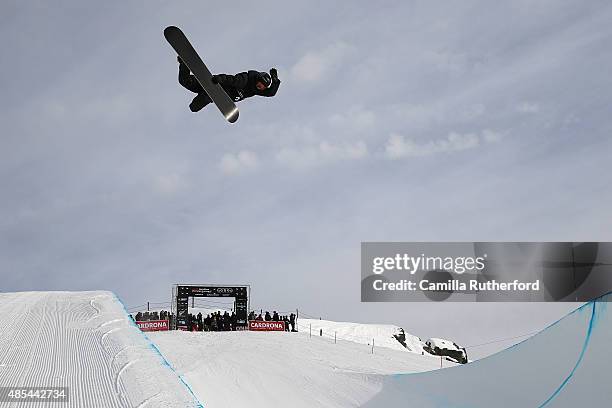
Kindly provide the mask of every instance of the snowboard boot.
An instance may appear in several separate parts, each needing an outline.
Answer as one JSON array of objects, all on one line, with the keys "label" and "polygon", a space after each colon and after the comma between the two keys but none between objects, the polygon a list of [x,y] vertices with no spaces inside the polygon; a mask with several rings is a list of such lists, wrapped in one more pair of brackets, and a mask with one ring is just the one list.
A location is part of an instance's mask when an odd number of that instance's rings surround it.
[{"label": "snowboard boot", "polygon": [[192,101],[189,106],[191,111],[195,113],[199,111],[207,105],[212,102],[212,101],[208,95],[204,92],[203,93],[199,93]]}]

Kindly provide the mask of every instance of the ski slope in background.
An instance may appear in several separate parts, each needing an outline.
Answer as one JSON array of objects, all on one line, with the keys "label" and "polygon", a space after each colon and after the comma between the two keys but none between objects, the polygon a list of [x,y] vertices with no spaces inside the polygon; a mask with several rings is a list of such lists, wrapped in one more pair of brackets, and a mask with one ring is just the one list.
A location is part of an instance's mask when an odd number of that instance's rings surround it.
[{"label": "ski slope in background", "polygon": [[[180,408],[201,406],[187,386],[169,366],[151,343],[130,320],[118,299],[111,292],[28,292],[0,294],[0,385],[6,387],[69,387],[69,403],[56,403],[55,405],[65,407],[173,407]],[[0,403],[2,407],[48,406],[55,404],[16,403]]]},{"label": "ski slope in background", "polygon": [[463,366],[423,373],[389,376],[385,378],[382,390],[364,406],[369,408],[382,407],[542,407],[609,407],[612,400],[612,358],[610,352],[612,345],[612,322],[607,302],[612,301],[612,294],[608,294],[581,307],[529,339],[494,355]]}]

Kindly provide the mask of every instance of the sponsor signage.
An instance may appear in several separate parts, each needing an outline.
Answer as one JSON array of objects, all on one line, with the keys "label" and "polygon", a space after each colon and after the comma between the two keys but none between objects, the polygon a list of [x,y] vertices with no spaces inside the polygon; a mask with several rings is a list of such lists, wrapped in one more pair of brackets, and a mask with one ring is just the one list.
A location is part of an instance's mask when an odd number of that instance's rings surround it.
[{"label": "sponsor signage", "polygon": [[257,321],[249,320],[249,330],[254,331],[285,331],[285,323],[282,321]]},{"label": "sponsor signage", "polygon": [[247,322],[247,314],[248,302],[246,298],[242,299],[236,299],[235,302],[235,309],[237,321],[237,324],[242,326],[246,326]]},{"label": "sponsor signage", "polygon": [[242,286],[188,285],[177,285],[176,295],[176,315],[177,313],[176,325],[177,329],[188,328],[189,316],[188,310],[189,304],[189,298],[204,297],[218,297],[229,298],[233,297],[235,300],[234,304],[236,316],[236,321],[238,325],[246,328],[247,323],[248,297],[248,286]]},{"label": "sponsor signage", "polygon": [[136,321],[136,323],[140,329],[144,332],[157,331],[165,331],[169,330],[169,320],[154,320],[152,321]]},{"label": "sponsor signage", "polygon": [[178,297],[224,297],[247,298],[247,287],[237,287],[193,286],[178,286]]}]

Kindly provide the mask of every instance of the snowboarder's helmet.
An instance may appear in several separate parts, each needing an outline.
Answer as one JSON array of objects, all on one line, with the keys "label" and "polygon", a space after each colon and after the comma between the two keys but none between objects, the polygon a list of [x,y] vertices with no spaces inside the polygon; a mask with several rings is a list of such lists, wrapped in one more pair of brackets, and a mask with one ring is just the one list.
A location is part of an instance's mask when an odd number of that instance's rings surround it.
[{"label": "snowboarder's helmet", "polygon": [[271,78],[269,74],[265,72],[260,72],[258,82],[262,83],[266,88],[270,87],[270,86],[272,82]]}]

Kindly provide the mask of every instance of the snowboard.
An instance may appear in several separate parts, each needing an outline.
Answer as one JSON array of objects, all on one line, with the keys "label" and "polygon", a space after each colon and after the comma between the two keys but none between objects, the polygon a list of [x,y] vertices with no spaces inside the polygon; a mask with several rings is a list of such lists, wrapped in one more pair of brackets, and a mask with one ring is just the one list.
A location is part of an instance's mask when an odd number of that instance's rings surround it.
[{"label": "snowboard", "polygon": [[174,26],[170,26],[164,29],[164,35],[166,39],[183,61],[228,122],[233,123],[238,119],[239,112],[234,102],[219,84],[213,84],[211,80],[212,74],[204,63],[182,31],[178,28]]}]

